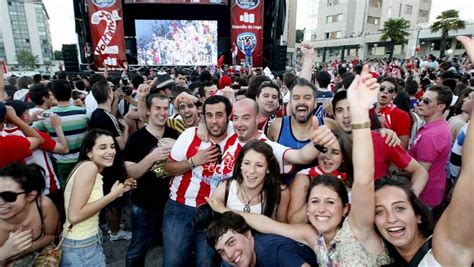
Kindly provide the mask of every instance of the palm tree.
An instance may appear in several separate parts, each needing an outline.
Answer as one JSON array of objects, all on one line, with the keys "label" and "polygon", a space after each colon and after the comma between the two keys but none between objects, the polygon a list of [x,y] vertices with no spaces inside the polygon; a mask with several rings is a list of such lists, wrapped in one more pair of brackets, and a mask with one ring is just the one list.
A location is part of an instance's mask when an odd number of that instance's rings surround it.
[{"label": "palm tree", "polygon": [[390,62],[393,56],[394,46],[396,45],[403,44],[407,42],[407,37],[411,34],[407,31],[410,25],[409,21],[402,18],[391,18],[385,22],[382,31],[381,41],[385,41],[389,40],[389,60]]},{"label": "palm tree", "polygon": [[431,26],[431,31],[432,33],[436,32],[441,31],[440,53],[440,57],[443,57],[445,53],[447,38],[448,40],[448,32],[452,30],[456,31],[460,29],[465,29],[465,21],[460,19],[458,10],[450,9],[443,12],[435,18],[437,19]]}]

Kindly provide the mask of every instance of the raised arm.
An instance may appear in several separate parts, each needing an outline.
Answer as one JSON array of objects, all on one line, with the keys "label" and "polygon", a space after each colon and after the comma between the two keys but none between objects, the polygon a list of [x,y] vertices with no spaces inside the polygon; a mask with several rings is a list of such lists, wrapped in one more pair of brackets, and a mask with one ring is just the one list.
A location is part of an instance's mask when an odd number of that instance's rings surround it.
[{"label": "raised arm", "polygon": [[[441,217],[436,226],[433,236],[433,244],[432,242],[433,253],[435,257],[441,265],[462,266],[470,266],[474,260],[474,233],[473,229],[474,221],[474,198],[471,196],[474,191],[474,127],[474,110],[471,104],[470,126],[469,125],[462,152],[462,165],[460,175],[455,186],[452,199],[450,204]],[[472,62],[474,62],[474,41],[470,38],[462,36],[457,38],[464,46]]]},{"label": "raised arm", "polygon": [[[314,227],[308,224],[297,224],[299,225],[282,223],[273,220],[266,216],[259,214],[240,212],[236,212],[240,215],[246,220],[250,227],[262,233],[267,234],[272,234],[284,236],[306,245],[312,247],[317,237],[317,232]],[[219,213],[223,213],[229,211],[229,209],[225,208],[222,202],[214,198],[206,198],[213,210]]]},{"label": "raised arm", "polygon": [[314,55],[315,53],[313,45],[308,41],[305,41],[301,43],[301,45],[300,50],[303,55],[303,60],[302,69],[300,75],[301,78],[304,78],[311,82],[312,76],[312,72],[314,59]]},{"label": "raised arm", "polygon": [[30,144],[30,150],[33,150],[39,147],[44,141],[44,140],[39,133],[20,118],[17,116],[15,110],[10,106],[6,106],[7,119],[13,124],[14,124],[24,133],[25,137],[29,140]]},{"label": "raised arm", "polygon": [[370,127],[369,109],[378,92],[378,85],[375,80],[368,72],[368,67],[364,65],[364,69],[361,75],[356,77],[348,90],[348,99],[350,106],[353,130],[352,131],[353,144],[352,149],[352,156],[354,171],[354,180],[352,188],[352,198],[351,209],[349,215],[349,222],[357,238],[361,241],[365,240],[371,237],[370,233],[375,233],[374,228],[375,204],[374,181],[374,157],[373,146]]}]

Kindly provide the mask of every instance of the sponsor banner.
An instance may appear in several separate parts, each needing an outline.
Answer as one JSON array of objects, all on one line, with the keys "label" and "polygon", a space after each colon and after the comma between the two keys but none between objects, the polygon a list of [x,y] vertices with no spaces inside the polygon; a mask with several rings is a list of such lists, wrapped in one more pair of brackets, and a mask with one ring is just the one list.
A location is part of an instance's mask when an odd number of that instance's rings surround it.
[{"label": "sponsor banner", "polygon": [[237,61],[240,66],[240,62],[245,62],[244,65],[262,66],[263,40],[263,20],[264,0],[231,0],[231,46],[233,50],[237,46],[238,50]]},{"label": "sponsor banner", "polygon": [[124,3],[127,4],[134,4],[138,3],[139,4],[143,3],[148,4],[221,4],[226,5],[228,4],[228,0],[125,0]]},{"label": "sponsor banner", "polygon": [[106,65],[109,70],[119,69],[123,69],[123,64],[126,60],[124,34],[121,3],[121,0],[88,0],[90,26],[92,46],[91,51],[94,59],[94,63],[97,68],[104,68]]}]

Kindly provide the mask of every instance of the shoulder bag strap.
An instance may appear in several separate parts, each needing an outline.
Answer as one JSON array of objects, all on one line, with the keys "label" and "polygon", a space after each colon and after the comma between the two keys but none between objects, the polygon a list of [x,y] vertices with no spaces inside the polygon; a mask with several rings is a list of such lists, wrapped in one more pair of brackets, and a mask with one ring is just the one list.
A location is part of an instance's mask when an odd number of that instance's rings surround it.
[{"label": "shoulder bag strap", "polygon": [[425,242],[421,248],[420,248],[412,259],[409,263],[408,267],[417,267],[424,257],[428,252],[431,248],[431,235]]}]

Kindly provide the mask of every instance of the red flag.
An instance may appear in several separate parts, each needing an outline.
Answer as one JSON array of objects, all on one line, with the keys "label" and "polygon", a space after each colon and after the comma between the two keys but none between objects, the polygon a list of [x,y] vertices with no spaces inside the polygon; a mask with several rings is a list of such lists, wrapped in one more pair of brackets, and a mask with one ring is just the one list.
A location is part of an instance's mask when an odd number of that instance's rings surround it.
[{"label": "red flag", "polygon": [[218,60],[217,66],[219,70],[220,68],[221,70],[224,60],[224,55],[221,55]]}]

